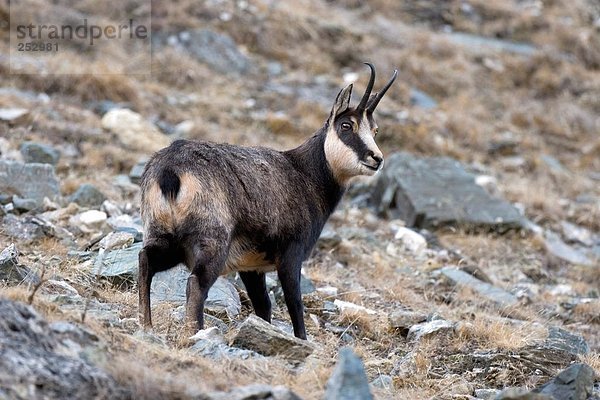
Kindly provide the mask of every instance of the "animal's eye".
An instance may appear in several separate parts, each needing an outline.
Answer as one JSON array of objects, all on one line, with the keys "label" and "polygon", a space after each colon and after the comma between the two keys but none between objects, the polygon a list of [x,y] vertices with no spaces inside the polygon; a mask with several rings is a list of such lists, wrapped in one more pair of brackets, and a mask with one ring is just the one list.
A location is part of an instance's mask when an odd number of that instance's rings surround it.
[{"label": "animal's eye", "polygon": [[350,123],[345,122],[341,124],[341,129],[344,131],[348,131],[352,129],[352,127]]},{"label": "animal's eye", "polygon": [[374,137],[376,137],[378,135],[379,131],[379,130],[377,127],[374,131]]}]

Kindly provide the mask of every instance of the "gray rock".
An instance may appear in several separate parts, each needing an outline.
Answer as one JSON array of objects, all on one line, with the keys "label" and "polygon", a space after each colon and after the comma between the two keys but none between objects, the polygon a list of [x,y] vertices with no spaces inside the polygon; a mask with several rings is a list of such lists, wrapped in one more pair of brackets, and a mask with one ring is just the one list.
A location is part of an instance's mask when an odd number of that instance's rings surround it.
[{"label": "gray rock", "polygon": [[524,172],[527,167],[528,163],[527,159],[521,156],[516,155],[514,156],[510,156],[499,158],[499,162],[502,168],[506,171],[515,171]]},{"label": "gray rock", "polygon": [[573,246],[567,244],[562,241],[558,235],[550,231],[547,231],[544,236],[544,245],[548,253],[553,256],[567,262],[576,265],[593,266],[598,264],[593,260],[583,251]]},{"label": "gray rock", "polygon": [[[221,349],[221,346],[228,347],[224,342],[223,338],[219,337],[218,339],[210,338],[206,338],[198,339],[190,349],[191,353],[203,356],[203,357],[218,360],[224,358],[227,351]],[[253,353],[252,351],[235,348],[232,347],[231,349]]]},{"label": "gray rock", "polygon": [[60,195],[59,182],[55,175],[53,166],[46,164],[25,164],[13,161],[5,160],[0,160],[0,192],[14,194],[18,195],[23,198],[32,199],[36,201],[38,206],[42,206],[44,197],[47,197],[54,202]]},{"label": "gray rock", "polygon": [[255,384],[236,388],[226,392],[213,392],[206,395],[202,395],[200,399],[207,400],[256,400],[260,399],[269,400],[301,400],[301,398],[289,389],[282,386],[272,386],[261,384]]},{"label": "gray rock", "polygon": [[546,395],[537,393],[533,393],[524,388],[508,388],[501,391],[495,398],[495,400],[556,400]]},{"label": "gray rock", "polygon": [[321,233],[319,238],[317,244],[320,248],[326,249],[330,249],[335,247],[341,243],[342,238],[337,232],[337,231],[326,225]]},{"label": "gray rock", "polygon": [[331,82],[326,81],[322,82],[315,80],[310,82],[302,81],[290,81],[283,83],[272,81],[267,82],[264,88],[266,92],[274,93],[280,96],[296,100],[300,99],[320,106],[324,109],[330,108],[331,98],[334,98],[338,90],[337,86]]},{"label": "gray rock", "polygon": [[[133,218],[132,216],[125,214],[121,215],[115,216],[108,218],[107,222],[113,229],[118,231],[122,228],[129,228],[127,229],[133,228],[138,232],[143,235],[143,228],[142,224],[141,219],[137,218]],[[135,233],[132,230],[131,233]],[[138,236],[136,233],[134,236]]]},{"label": "gray rock", "polygon": [[561,372],[553,379],[540,387],[533,390],[534,393],[539,393],[547,395],[554,399],[567,400],[587,400],[592,393],[595,379],[595,372],[591,367],[585,364],[579,363],[570,366]]},{"label": "gray rock", "polygon": [[548,336],[542,346],[550,350],[558,350],[563,351],[575,356],[580,355],[585,355],[589,353],[590,349],[587,343],[583,337],[572,333],[558,327],[552,326],[548,328]]},{"label": "gray rock", "polygon": [[586,400],[600,400],[600,380],[594,384],[592,395],[591,397]]},{"label": "gray rock", "polygon": [[299,339],[285,332],[254,315],[250,315],[241,325],[232,342],[232,346],[243,348],[255,351],[260,354],[267,356],[274,356],[279,355],[291,361],[302,361],[314,351],[314,345],[307,341]]},{"label": "gray rock", "polygon": [[492,400],[499,394],[500,390],[496,389],[475,389],[474,394],[474,395],[477,399],[488,400]]},{"label": "gray rock", "polygon": [[220,360],[227,358],[247,359],[254,358],[263,359],[265,357],[253,351],[229,346],[224,342],[224,338],[219,334],[217,328],[210,328],[200,332],[194,336],[194,337],[203,332],[202,338],[198,339],[190,349],[192,353],[215,360]]},{"label": "gray rock", "polygon": [[493,302],[502,307],[512,306],[518,303],[517,297],[506,291],[478,279],[464,271],[450,267],[441,268],[441,274],[448,278],[453,284],[460,286],[464,286],[472,289],[485,298]]},{"label": "gray rock", "polygon": [[118,226],[115,228],[115,232],[121,232],[126,233],[132,235],[134,239],[134,243],[142,242],[143,240],[143,231],[140,231],[134,227]]},{"label": "gray rock", "polygon": [[187,280],[190,275],[189,271],[181,264],[169,270],[157,273],[152,280],[152,284],[150,287],[150,298],[153,303],[167,302],[185,304],[185,292],[187,284]]},{"label": "gray rock", "polygon": [[91,208],[96,207],[100,207],[105,200],[106,200],[106,196],[98,189],[94,186],[88,183],[84,183],[69,197],[69,201],[77,204],[81,206]]},{"label": "gray rock", "polygon": [[235,42],[227,35],[204,29],[182,32],[179,36],[180,42],[187,51],[196,59],[201,62],[205,63],[218,72],[228,74],[243,75],[251,71],[252,66],[248,57],[241,53]]},{"label": "gray rock", "polygon": [[61,155],[59,151],[53,147],[45,144],[33,142],[25,142],[20,146],[20,151],[26,163],[36,163],[56,165],[59,160]]},{"label": "gray rock", "polygon": [[388,315],[388,319],[391,328],[398,330],[404,336],[408,335],[408,332],[411,326],[427,321],[427,315],[421,313],[404,310],[397,310]]},{"label": "gray rock", "polygon": [[[283,291],[278,278],[277,272],[268,272],[266,275],[267,288],[269,291],[273,291],[274,296],[279,300],[284,298]],[[311,280],[303,274],[301,274],[301,279],[300,283],[301,287],[301,294],[308,294],[316,292],[316,288]]]},{"label": "gray rock", "polygon": [[19,252],[14,244],[10,244],[10,245],[0,252],[0,269],[11,268],[18,265],[18,258]]},{"label": "gray rock", "polygon": [[108,100],[101,100],[99,101],[94,101],[89,103],[88,106],[90,108],[97,114],[101,116],[114,109],[131,108],[133,106],[129,103],[119,103]]},{"label": "gray rock", "polygon": [[225,314],[230,319],[235,318],[241,311],[241,303],[239,295],[233,284],[223,277],[219,277],[209,291],[208,296],[205,302],[205,310],[210,313],[221,315]]},{"label": "gray rock", "polygon": [[175,126],[172,124],[164,120],[158,119],[158,120],[154,121],[155,125],[159,128],[162,133],[166,135],[173,135],[175,132]]},{"label": "gray rock", "polygon": [[22,108],[0,108],[0,121],[7,122],[10,124],[16,124],[21,122],[25,120],[29,114],[29,110]]},{"label": "gray rock", "polygon": [[0,280],[14,284],[27,283],[35,283],[39,282],[39,278],[36,273],[26,267],[19,264],[18,259],[18,251],[14,243],[12,244],[0,252]]},{"label": "gray rock", "polygon": [[94,266],[94,273],[99,276],[106,277],[118,277],[122,279],[132,280],[137,277],[138,267],[138,255],[144,245],[141,243],[136,243],[129,247],[124,249],[117,249],[100,252],[97,257]]},{"label": "gray rock", "polygon": [[551,376],[554,372],[556,368],[563,368],[567,366],[572,362],[577,360],[582,355],[588,354],[590,350],[588,345],[583,337],[566,331],[557,327],[549,327],[547,337],[523,348],[519,350],[519,357],[543,369],[546,374]]},{"label": "gray rock", "polygon": [[592,233],[587,229],[583,227],[572,224],[566,221],[561,221],[561,228],[564,236],[566,240],[572,242],[579,243],[586,246],[592,246],[594,243],[594,238]]},{"label": "gray rock", "polygon": [[42,227],[40,224],[35,223],[35,219],[28,216],[20,218],[11,214],[9,214],[3,217],[3,233],[8,236],[23,242],[29,243],[40,239],[46,236]]},{"label": "gray rock", "polygon": [[303,274],[301,274],[300,286],[301,290],[301,294],[308,294],[312,293],[316,291],[316,288],[311,280]]},{"label": "gray rock", "polygon": [[170,141],[168,137],[161,133],[157,127],[140,114],[128,109],[113,109],[105,114],[101,120],[102,129],[109,131],[117,137],[120,143],[127,148],[142,151],[146,153],[153,153],[169,145]]},{"label": "gray rock", "polygon": [[394,386],[393,379],[390,375],[381,374],[374,380],[371,383],[374,387],[389,390],[393,390]]},{"label": "gray rock", "polygon": [[[156,274],[151,285],[151,302],[170,302],[182,304],[186,302],[186,288],[189,271],[181,264],[174,268]],[[223,277],[219,277],[215,283],[211,288],[205,303],[205,311],[213,314],[226,316],[230,319],[235,318],[241,311],[241,303],[239,295],[233,284]],[[137,272],[137,263],[136,265],[136,274]]]},{"label": "gray rock", "polygon": [[438,104],[433,98],[426,93],[422,91],[415,88],[410,89],[410,101],[412,105],[422,108],[426,110],[430,110],[436,108]]},{"label": "gray rock", "polygon": [[150,331],[142,330],[138,330],[134,332],[133,337],[141,341],[161,346],[166,348],[166,342],[164,338],[154,332]]},{"label": "gray rock", "polygon": [[346,347],[340,350],[338,363],[332,375],[328,381],[324,398],[326,400],[366,400],[373,399],[369,386],[367,378],[362,361],[351,349]]},{"label": "gray rock", "polygon": [[138,185],[132,182],[131,178],[127,175],[120,174],[115,176],[112,180],[113,186],[119,189],[125,196],[134,195],[138,193],[140,189]]},{"label": "gray rock", "polygon": [[94,333],[83,326],[64,321],[59,321],[49,324],[49,330],[57,336],[63,346],[71,355],[76,356],[80,354],[90,360],[92,357],[100,354],[99,358],[103,359],[103,352],[99,352],[85,351],[86,348],[95,347],[102,347],[98,336]]},{"label": "gray rock", "polygon": [[115,231],[116,232],[111,232],[101,239],[98,245],[102,248],[106,250],[121,249],[129,247],[130,245],[134,243],[134,236],[131,232]]},{"label": "gray rock", "polygon": [[37,201],[33,199],[24,199],[17,195],[14,195],[12,200],[14,207],[17,211],[24,212],[35,210],[39,205]]},{"label": "gray rock", "polygon": [[591,248],[591,253],[596,259],[600,260],[600,244],[597,244]]},{"label": "gray rock", "polygon": [[511,156],[518,155],[521,142],[518,138],[516,138],[512,132],[508,131],[502,134],[498,137],[490,141],[487,150],[488,154],[496,156]]},{"label": "gray rock", "polygon": [[442,334],[446,335],[450,334],[450,335],[454,334],[455,330],[455,324],[449,321],[439,319],[415,325],[410,328],[407,336],[408,340],[412,340],[417,341],[424,337],[428,337],[434,335],[438,335]]},{"label": "gray rock", "polygon": [[536,49],[533,45],[526,43],[521,43],[492,38],[461,32],[453,32],[445,34],[445,37],[451,42],[458,45],[466,47],[476,53],[482,53],[488,51],[512,53],[525,56],[529,56],[535,53]]},{"label": "gray rock", "polygon": [[469,228],[478,228],[502,230],[522,227],[522,217],[516,208],[503,200],[492,197],[480,186],[475,183],[475,175],[468,173],[459,162],[448,158],[421,158],[405,153],[395,153],[386,159],[386,168],[377,178],[370,202],[375,206],[379,214],[404,220],[409,226],[424,228],[453,225]]},{"label": "gray rock", "polygon": [[569,175],[570,173],[563,165],[559,160],[552,156],[545,154],[540,157],[543,162],[549,167],[551,171],[558,174]]},{"label": "gray rock", "polygon": [[[75,328],[47,324],[30,306],[4,299],[0,299],[0,375],[0,397],[18,400],[23,399],[81,399],[85,398],[104,399],[131,399],[131,393],[120,385],[106,372],[91,364],[78,349],[93,348],[98,344],[93,340]],[[77,341],[77,346],[72,345]]]},{"label": "gray rock", "polygon": [[284,72],[284,68],[282,64],[278,62],[274,61],[269,61],[266,66],[267,72],[269,76],[276,76],[280,75]]},{"label": "gray rock", "polygon": [[129,177],[132,183],[137,184],[139,184],[146,165],[147,160],[141,160],[143,161],[138,161],[132,168],[129,174]]}]

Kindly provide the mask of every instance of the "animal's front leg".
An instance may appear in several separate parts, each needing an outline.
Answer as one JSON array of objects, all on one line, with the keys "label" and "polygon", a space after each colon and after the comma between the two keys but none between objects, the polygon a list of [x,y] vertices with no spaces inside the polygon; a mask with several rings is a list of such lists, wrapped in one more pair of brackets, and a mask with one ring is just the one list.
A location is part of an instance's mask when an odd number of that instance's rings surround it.
[{"label": "animal's front leg", "polygon": [[270,323],[271,321],[271,302],[268,293],[265,280],[265,273],[253,271],[246,271],[248,272],[241,271],[239,274],[246,288],[249,297],[251,301],[256,314],[258,316]]},{"label": "animal's front leg", "polygon": [[293,326],[295,336],[302,339],[307,339],[304,321],[304,310],[303,306],[300,286],[301,266],[303,259],[289,255],[283,258],[278,269],[278,275],[283,291],[285,300]]}]

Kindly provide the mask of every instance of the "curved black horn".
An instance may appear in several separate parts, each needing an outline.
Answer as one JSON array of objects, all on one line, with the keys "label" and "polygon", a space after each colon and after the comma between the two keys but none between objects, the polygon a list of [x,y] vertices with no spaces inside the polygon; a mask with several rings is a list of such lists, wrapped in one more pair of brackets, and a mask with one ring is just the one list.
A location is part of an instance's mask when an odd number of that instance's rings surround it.
[{"label": "curved black horn", "polygon": [[368,111],[373,112],[377,106],[381,99],[385,94],[386,92],[393,83],[397,77],[398,73],[399,72],[395,69],[393,75],[390,80],[379,93],[377,93],[375,97],[369,103],[368,107]]},{"label": "curved black horn", "polygon": [[363,63],[365,64],[370,68],[371,72],[371,74],[370,79],[365,92],[356,110],[360,112],[361,112],[366,109],[367,104],[374,84],[375,78],[375,68],[371,63],[367,62]]}]

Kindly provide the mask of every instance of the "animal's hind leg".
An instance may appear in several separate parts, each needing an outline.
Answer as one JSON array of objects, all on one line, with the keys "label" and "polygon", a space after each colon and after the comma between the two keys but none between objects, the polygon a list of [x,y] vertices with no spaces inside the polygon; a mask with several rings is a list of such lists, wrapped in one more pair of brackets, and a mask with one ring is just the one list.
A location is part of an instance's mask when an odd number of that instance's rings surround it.
[{"label": "animal's hind leg", "polygon": [[265,275],[264,273],[252,271],[245,272],[238,272],[246,288],[256,314],[263,319],[270,323],[271,321],[271,303],[266,286]]},{"label": "animal's hind leg", "polygon": [[204,305],[210,289],[222,272],[225,264],[227,254],[226,250],[228,246],[226,241],[216,240],[211,240],[209,245],[206,240],[202,244],[195,246],[192,259],[193,265],[191,269],[191,274],[188,278],[186,290],[186,316],[188,323],[188,330],[195,332],[196,331],[204,328]]},{"label": "animal's hind leg", "polygon": [[168,239],[164,238],[148,239],[138,257],[139,264],[138,273],[138,284],[139,300],[138,317],[143,328],[150,328],[152,325],[151,314],[150,293],[151,283],[155,273],[169,269],[173,267],[182,261],[182,255],[171,243]]},{"label": "animal's hind leg", "polygon": [[139,265],[138,270],[138,289],[139,295],[138,318],[143,328],[148,328],[152,327],[150,301],[150,293],[151,279],[146,250],[142,249],[138,256]]}]

